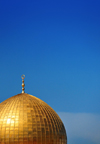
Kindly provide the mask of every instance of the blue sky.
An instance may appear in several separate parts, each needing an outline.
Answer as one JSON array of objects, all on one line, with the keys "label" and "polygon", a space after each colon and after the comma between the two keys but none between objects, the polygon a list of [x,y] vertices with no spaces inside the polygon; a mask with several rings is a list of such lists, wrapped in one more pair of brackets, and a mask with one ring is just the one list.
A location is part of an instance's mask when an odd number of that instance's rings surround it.
[{"label": "blue sky", "polygon": [[[100,115],[100,1],[98,0],[93,1],[87,0],[75,0],[77,1],[72,0],[68,1],[69,0],[45,0],[31,1],[33,0],[25,1],[11,1],[5,0],[0,2],[0,69],[0,90],[1,94],[0,101],[1,102],[8,98],[21,92],[21,75],[25,73],[25,92],[36,96],[41,99],[47,103],[57,112],[76,114],[75,119],[78,113],[83,114],[94,114]],[[80,136],[77,138],[75,137],[77,144],[80,143],[81,140],[88,143],[86,138],[81,138]],[[68,117],[66,113],[64,117],[67,123]],[[73,144],[71,140],[69,144]],[[100,143],[100,139],[98,139],[99,144]],[[88,121],[91,119],[87,119],[87,123]],[[96,140],[93,144],[96,144]],[[71,126],[72,123],[68,124]]]}]

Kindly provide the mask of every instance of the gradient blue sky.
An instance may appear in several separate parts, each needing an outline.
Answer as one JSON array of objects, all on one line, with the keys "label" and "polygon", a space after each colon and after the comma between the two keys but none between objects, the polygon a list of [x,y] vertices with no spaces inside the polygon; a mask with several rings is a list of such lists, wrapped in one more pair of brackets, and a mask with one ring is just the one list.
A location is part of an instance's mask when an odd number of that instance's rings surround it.
[{"label": "gradient blue sky", "polygon": [[25,73],[25,92],[36,96],[44,101],[50,105],[56,112],[75,113],[87,113],[100,114],[100,1],[98,0],[59,0],[39,0],[35,1],[31,0],[26,1],[20,0],[13,1],[11,0],[1,0],[0,3],[0,94],[1,92],[0,102],[1,102],[8,98],[21,92],[21,75]]}]

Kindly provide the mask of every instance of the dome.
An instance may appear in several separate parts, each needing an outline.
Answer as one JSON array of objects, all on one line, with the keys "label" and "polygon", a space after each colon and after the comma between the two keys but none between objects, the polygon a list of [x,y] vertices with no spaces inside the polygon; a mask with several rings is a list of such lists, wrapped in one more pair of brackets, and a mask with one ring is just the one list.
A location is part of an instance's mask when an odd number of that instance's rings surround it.
[{"label": "dome", "polygon": [[0,144],[67,144],[67,138],[65,129],[63,123],[60,118],[54,110],[47,104],[38,98],[36,98],[36,97],[23,92],[24,93],[19,94],[9,98],[1,103],[0,104]]}]

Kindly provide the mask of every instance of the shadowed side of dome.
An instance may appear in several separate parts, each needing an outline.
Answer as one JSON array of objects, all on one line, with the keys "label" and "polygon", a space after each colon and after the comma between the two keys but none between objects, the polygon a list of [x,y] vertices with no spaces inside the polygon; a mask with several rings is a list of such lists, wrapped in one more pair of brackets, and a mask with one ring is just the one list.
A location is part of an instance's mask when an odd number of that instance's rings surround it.
[{"label": "shadowed side of dome", "polygon": [[20,144],[45,144],[67,144],[67,138],[65,129],[63,124],[60,118],[57,114],[51,107],[41,100],[31,95],[25,93],[21,93],[6,100],[0,104],[0,144]]}]

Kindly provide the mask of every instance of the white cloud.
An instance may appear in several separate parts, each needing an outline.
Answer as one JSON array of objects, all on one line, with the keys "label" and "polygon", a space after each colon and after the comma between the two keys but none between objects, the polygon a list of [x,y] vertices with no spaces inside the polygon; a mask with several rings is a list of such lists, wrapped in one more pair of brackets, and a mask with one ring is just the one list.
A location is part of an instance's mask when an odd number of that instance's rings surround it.
[{"label": "white cloud", "polygon": [[99,114],[83,113],[70,113],[58,112],[58,114],[62,120],[65,126],[67,133],[68,140],[68,144],[90,144],[88,143],[95,144],[100,144],[100,116]]}]

